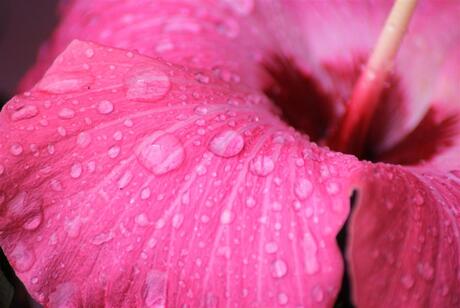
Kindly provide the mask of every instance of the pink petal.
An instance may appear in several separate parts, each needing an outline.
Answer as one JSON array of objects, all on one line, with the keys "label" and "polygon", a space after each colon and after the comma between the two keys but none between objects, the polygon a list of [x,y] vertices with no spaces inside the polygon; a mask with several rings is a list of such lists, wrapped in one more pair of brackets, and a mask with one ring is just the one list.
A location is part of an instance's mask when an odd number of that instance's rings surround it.
[{"label": "pink petal", "polygon": [[0,244],[16,272],[34,298],[47,306],[107,306],[111,307],[205,305],[269,306],[280,305],[318,307],[331,306],[340,287],[343,263],[335,238],[349,212],[348,200],[354,173],[359,164],[353,157],[332,153],[316,146],[288,127],[269,110],[269,103],[264,98],[231,83],[223,82],[207,71],[194,71],[142,56],[137,53],[75,41],[57,59],[45,75],[31,91],[11,99],[0,115],[0,158],[2,162],[0,176]]}]

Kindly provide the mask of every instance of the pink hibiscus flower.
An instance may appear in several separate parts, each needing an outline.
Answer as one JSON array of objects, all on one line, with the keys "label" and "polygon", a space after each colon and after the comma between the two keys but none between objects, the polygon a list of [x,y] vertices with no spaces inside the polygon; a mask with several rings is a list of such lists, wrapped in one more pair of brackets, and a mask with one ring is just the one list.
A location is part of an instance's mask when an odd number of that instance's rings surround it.
[{"label": "pink hibiscus flower", "polygon": [[[332,307],[342,284],[344,261],[335,239],[350,214],[350,197],[354,194],[347,251],[354,303],[361,307],[452,307],[460,305],[460,170],[459,149],[460,5],[455,1],[422,1],[417,8],[386,85],[377,102],[375,114],[361,139],[354,133],[336,144],[357,78],[378,37],[392,4],[385,1],[366,2],[264,1],[123,1],[73,0],[62,5],[62,22],[20,87],[27,91],[13,98],[0,112],[0,244],[19,278],[35,300],[48,307],[194,307],[253,306]],[[324,145],[345,150],[348,154],[332,151]],[[358,139],[359,151],[352,145]]]}]

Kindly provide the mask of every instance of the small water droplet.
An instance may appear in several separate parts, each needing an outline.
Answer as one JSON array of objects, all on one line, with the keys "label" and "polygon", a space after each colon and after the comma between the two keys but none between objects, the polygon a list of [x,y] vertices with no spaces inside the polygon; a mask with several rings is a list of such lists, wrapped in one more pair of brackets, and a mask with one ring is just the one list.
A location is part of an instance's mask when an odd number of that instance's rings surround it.
[{"label": "small water droplet", "polygon": [[130,171],[126,171],[120,179],[119,178],[118,184],[118,188],[121,189],[125,188],[131,181],[133,177],[133,175]]},{"label": "small water droplet", "polygon": [[334,182],[329,182],[328,184],[327,182],[326,188],[327,192],[332,195],[337,194],[339,192],[340,188],[338,184]]},{"label": "small water droplet", "polygon": [[80,177],[82,173],[82,165],[80,163],[76,163],[71,166],[70,175],[71,177],[75,179]]},{"label": "small water droplet", "polygon": [[11,120],[14,121],[18,121],[28,119],[35,117],[38,113],[38,109],[36,106],[32,105],[24,105],[19,109],[15,110],[11,115]]},{"label": "small water droplet", "polygon": [[91,241],[92,244],[97,245],[101,245],[110,241],[113,239],[113,234],[110,232],[106,233],[101,233],[95,236]]},{"label": "small water droplet", "polygon": [[205,106],[198,106],[196,107],[195,107],[194,111],[195,113],[200,115],[204,115],[208,114],[208,110],[209,111],[207,107]]},{"label": "small water droplet", "polygon": [[94,78],[86,72],[62,72],[52,74],[46,74],[43,78],[37,85],[37,89],[46,92],[54,94],[62,94],[76,92],[86,89],[94,82]]},{"label": "small water droplet", "polygon": [[148,225],[149,223],[148,217],[143,212],[135,217],[135,221],[138,225],[143,227]]},{"label": "small water droplet", "polygon": [[283,260],[279,259],[278,259],[274,261],[272,265],[272,276],[275,278],[280,278],[284,277],[287,273],[288,269],[287,265]]},{"label": "small water droplet", "polygon": [[91,48],[89,48],[85,50],[85,53],[86,57],[91,58],[94,56],[94,50]]},{"label": "small water droplet", "polygon": [[172,224],[174,228],[180,228],[180,227],[182,224],[184,219],[184,215],[180,213],[178,213],[174,215],[172,219]]},{"label": "small water droplet", "polygon": [[152,307],[159,308],[166,307],[167,278],[166,274],[164,272],[160,272],[155,270],[151,270],[147,275],[142,293],[144,298],[145,306],[148,307]]},{"label": "small water droplet", "polygon": [[313,190],[313,186],[311,182],[307,179],[306,178],[302,178],[298,180],[295,186],[295,193],[300,200],[304,200],[309,197]]},{"label": "small water droplet", "polygon": [[103,100],[99,102],[97,108],[99,113],[104,114],[109,114],[114,110],[114,106],[113,105],[110,101],[106,100]]},{"label": "small water droplet", "polygon": [[0,176],[2,176],[3,175],[5,171],[5,167],[1,164],[0,165]]},{"label": "small water droplet", "polygon": [[88,133],[84,132],[82,132],[78,134],[77,139],[77,143],[80,147],[85,148],[91,143],[91,137]]},{"label": "small water droplet", "polygon": [[415,282],[414,278],[411,275],[407,274],[401,277],[401,282],[403,286],[407,289],[411,289],[414,286]]},{"label": "small water droplet", "polygon": [[65,128],[61,126],[60,125],[57,129],[58,134],[63,137],[65,137],[67,134],[67,132]]},{"label": "small water droplet", "polygon": [[141,194],[140,195],[142,200],[146,200],[146,199],[150,198],[151,195],[151,191],[149,187],[146,187],[141,190]]},{"label": "small water droplet", "polygon": [[63,119],[72,119],[75,115],[75,111],[69,108],[64,108],[59,111],[58,116]]},{"label": "small water droplet", "polygon": [[185,152],[182,144],[177,137],[171,134],[160,131],[157,131],[150,136],[144,139],[136,150],[136,154],[139,162],[148,170],[157,175],[161,175],[179,168],[185,158]]},{"label": "small water droplet", "polygon": [[287,294],[282,292],[278,294],[278,303],[281,305],[286,305],[288,302],[288,298]]},{"label": "small water droplet", "polygon": [[195,76],[195,80],[199,82],[200,83],[206,84],[210,82],[210,80],[209,76],[207,76],[202,73],[196,73]]},{"label": "small water droplet", "polygon": [[230,210],[226,209],[221,213],[220,220],[221,224],[230,224],[233,220],[234,216],[232,212]]},{"label": "small water droplet", "polygon": [[260,176],[266,176],[271,173],[274,169],[274,163],[271,157],[267,156],[258,156],[251,160],[250,169],[251,170],[253,174]]},{"label": "small water droplet", "polygon": [[250,196],[246,198],[246,202],[245,202],[247,207],[249,208],[253,208],[256,204],[256,200],[251,196]]},{"label": "small water droplet", "polygon": [[324,297],[324,292],[320,286],[314,286],[312,290],[312,295],[314,300],[319,303],[323,301]]},{"label": "small water droplet", "polygon": [[251,13],[254,7],[254,0],[224,0],[227,5],[236,13],[240,15],[247,15]]},{"label": "small water droplet", "polygon": [[32,217],[29,217],[23,225],[23,228],[30,231],[35,230],[41,225],[43,218],[42,212],[41,211],[37,211]]},{"label": "small water droplet", "polygon": [[23,152],[23,147],[19,144],[16,143],[12,144],[10,148],[10,152],[12,155],[17,156],[21,155]]},{"label": "small water droplet", "polygon": [[419,193],[417,193],[413,198],[414,203],[419,206],[423,204],[424,203],[424,199],[422,195]]},{"label": "small water droplet", "polygon": [[317,250],[318,250],[316,242],[312,235],[309,233],[305,233],[303,241],[305,254],[305,265],[307,274],[314,274],[318,272],[319,270],[319,266],[317,256]]},{"label": "small water droplet", "polygon": [[114,158],[118,157],[118,154],[119,156],[121,150],[119,146],[113,146],[111,147],[110,147],[107,153],[108,156],[113,159]]},{"label": "small water droplet", "polygon": [[269,242],[265,244],[265,252],[269,254],[272,254],[277,252],[278,250],[278,245],[274,242]]},{"label": "small water droplet", "polygon": [[151,102],[158,101],[166,95],[171,87],[169,77],[161,70],[155,67],[136,67],[130,72],[129,76],[125,81],[128,87],[127,94],[127,99],[145,102]]},{"label": "small water droplet", "polygon": [[239,154],[242,150],[244,146],[244,140],[240,133],[233,130],[226,130],[213,137],[209,145],[210,151],[219,156],[227,158],[235,156]]},{"label": "small water droplet", "polygon": [[120,131],[116,131],[113,135],[113,139],[116,141],[121,141],[123,138],[123,133]]},{"label": "small water droplet", "polygon": [[29,270],[35,262],[35,256],[34,252],[30,249],[22,242],[17,242],[15,247],[10,254],[9,257],[15,270],[19,272],[25,272]]}]

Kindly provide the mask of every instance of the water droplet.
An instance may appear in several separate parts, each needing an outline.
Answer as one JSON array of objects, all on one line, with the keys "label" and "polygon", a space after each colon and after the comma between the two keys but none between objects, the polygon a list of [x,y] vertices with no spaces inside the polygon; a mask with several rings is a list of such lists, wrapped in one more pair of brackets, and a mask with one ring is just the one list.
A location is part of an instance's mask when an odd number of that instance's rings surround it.
[{"label": "water droplet", "polygon": [[424,199],[422,195],[419,193],[417,193],[413,198],[414,203],[419,206],[423,204],[424,203]]},{"label": "water droplet", "polygon": [[233,214],[230,210],[226,209],[221,213],[220,220],[221,224],[230,224],[233,220]]},{"label": "water droplet", "polygon": [[318,272],[319,270],[319,266],[317,258],[317,245],[314,238],[313,237],[310,233],[305,233],[303,241],[303,243],[305,247],[304,252],[305,250],[305,265],[307,274],[314,274]]},{"label": "water droplet", "polygon": [[265,244],[265,252],[269,254],[272,254],[277,252],[278,250],[278,245],[274,242],[269,242]]},{"label": "water droplet", "polygon": [[303,178],[298,180],[295,186],[295,193],[300,200],[305,200],[311,194],[313,190],[313,186],[311,182],[308,179],[304,178]]},{"label": "water droplet", "polygon": [[91,48],[89,48],[85,50],[85,53],[86,57],[91,58],[94,56],[94,50]]},{"label": "water droplet", "polygon": [[136,154],[139,161],[146,169],[157,175],[161,175],[179,168],[185,158],[185,152],[182,143],[174,135],[160,131],[157,131],[150,136],[144,139],[136,150]]},{"label": "water droplet", "polygon": [[101,233],[94,237],[91,241],[92,244],[97,245],[101,245],[110,241],[113,239],[113,236],[111,232],[107,233]]},{"label": "water droplet", "polygon": [[78,134],[77,139],[77,143],[80,147],[85,148],[91,143],[91,137],[88,133],[84,132],[82,132]]},{"label": "water droplet", "polygon": [[133,175],[130,171],[126,171],[120,179],[119,178],[118,184],[118,188],[121,189],[125,188],[131,181],[133,177]]},{"label": "water droplet", "polygon": [[77,289],[74,283],[69,282],[65,282],[57,285],[55,290],[49,295],[49,301],[46,306],[53,307],[78,307],[82,304],[77,300],[78,296]]},{"label": "water droplet", "polygon": [[246,206],[250,208],[253,208],[256,204],[256,202],[254,198],[250,196],[246,198]]},{"label": "water droplet", "polygon": [[155,307],[159,308],[162,307],[166,307],[167,278],[166,273],[152,270],[147,275],[142,293],[144,297],[145,307]]},{"label": "water droplet", "polygon": [[194,108],[194,112],[197,114],[201,115],[205,115],[208,114],[209,111],[207,107],[203,106],[198,106]]},{"label": "water droplet", "polygon": [[35,230],[41,225],[43,218],[42,212],[41,211],[37,211],[32,217],[28,218],[24,224],[23,223],[23,228],[30,231]]},{"label": "water droplet", "polygon": [[16,143],[12,144],[10,148],[10,152],[12,155],[17,156],[21,155],[23,152],[23,147],[19,144]]},{"label": "water droplet", "polygon": [[195,76],[195,80],[199,82],[200,83],[206,84],[209,83],[210,79],[209,76],[207,76],[201,73],[196,73]]},{"label": "water droplet", "polygon": [[99,102],[97,108],[99,113],[104,114],[109,114],[114,110],[114,106],[113,105],[110,101],[106,100],[103,100]]},{"label": "water droplet", "polygon": [[80,232],[81,225],[82,223],[80,217],[78,217],[78,216],[74,218],[69,220],[66,220],[65,225],[65,229],[69,237],[74,238],[78,237],[78,236]]},{"label": "water droplet", "polygon": [[149,187],[146,187],[141,190],[141,194],[140,195],[142,200],[146,200],[146,199],[150,198],[151,195],[151,191]]},{"label": "water droplet", "polygon": [[64,108],[59,111],[58,116],[63,119],[72,119],[75,115],[75,111],[69,108]]},{"label": "water droplet", "polygon": [[275,278],[281,278],[287,274],[288,269],[287,264],[283,261],[284,260],[278,259],[274,261],[272,265],[272,276]]},{"label": "water droplet", "polygon": [[251,160],[250,170],[256,175],[261,176],[266,176],[271,173],[274,169],[274,163],[271,157],[267,156],[258,156]]},{"label": "water droplet", "polygon": [[281,305],[286,305],[288,302],[288,298],[287,294],[282,292],[278,294],[278,303]]},{"label": "water droplet", "polygon": [[135,221],[138,225],[143,227],[148,225],[149,221],[147,216],[143,212],[135,217]]},{"label": "water droplet", "polygon": [[71,166],[70,175],[71,177],[75,179],[80,177],[82,173],[82,165],[80,163],[76,163]]},{"label": "water droplet", "polygon": [[94,79],[92,76],[87,73],[83,72],[60,72],[53,74],[46,74],[41,81],[37,84],[37,89],[46,92],[54,94],[62,94],[76,92],[86,89],[93,83]]},{"label": "water droplet", "polygon": [[31,268],[35,261],[35,256],[34,252],[27,247],[23,242],[18,242],[15,247],[12,251],[9,257],[11,260],[12,264],[16,271],[20,272],[24,272],[29,270]]},{"label": "water droplet", "polygon": [[402,276],[401,281],[402,284],[406,289],[410,289],[414,286],[415,282],[414,278],[411,275],[407,274]]},{"label": "water droplet", "polygon": [[67,132],[65,128],[61,126],[60,125],[57,129],[58,134],[63,137],[65,137],[67,134]]},{"label": "water droplet", "polygon": [[312,293],[313,299],[318,303],[323,301],[324,297],[324,293],[321,287],[319,286],[315,286],[314,288],[313,286]]},{"label": "water droplet", "polygon": [[180,227],[182,224],[184,219],[184,215],[180,213],[178,213],[174,215],[172,219],[172,224],[174,228],[180,228]]},{"label": "water droplet", "polygon": [[247,15],[251,13],[254,7],[254,0],[224,0],[227,5],[236,13],[240,15]]},{"label": "water droplet", "polygon": [[239,154],[242,150],[244,146],[244,140],[240,133],[233,130],[226,130],[214,136],[209,145],[210,151],[219,156],[227,158],[235,156]]},{"label": "water droplet", "polygon": [[11,120],[14,121],[18,121],[35,117],[38,113],[38,109],[36,106],[32,105],[24,105],[19,109],[15,110],[11,115]]},{"label": "water droplet", "polygon": [[136,67],[131,71],[129,77],[125,80],[128,88],[127,93],[127,99],[145,102],[150,102],[157,101],[164,97],[168,92],[171,86],[169,78],[163,71],[155,67]]},{"label": "water droplet", "polygon": [[5,168],[1,163],[0,165],[0,176],[4,174],[5,170]]},{"label": "water droplet", "polygon": [[107,153],[108,156],[113,159],[114,158],[118,157],[118,154],[119,156],[121,150],[119,146],[113,146],[111,147],[110,147]]},{"label": "water droplet", "polygon": [[113,135],[113,139],[116,141],[121,141],[123,138],[123,133],[120,131],[116,131]]},{"label": "water droplet", "polygon": [[339,192],[340,188],[338,184],[334,182],[329,182],[328,184],[327,182],[326,188],[327,192],[332,195],[337,194]]}]

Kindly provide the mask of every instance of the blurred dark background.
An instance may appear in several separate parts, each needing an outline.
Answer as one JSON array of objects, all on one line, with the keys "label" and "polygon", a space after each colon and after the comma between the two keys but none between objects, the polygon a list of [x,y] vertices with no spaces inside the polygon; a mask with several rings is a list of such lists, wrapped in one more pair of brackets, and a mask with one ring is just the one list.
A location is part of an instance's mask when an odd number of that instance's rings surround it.
[{"label": "blurred dark background", "polygon": [[25,72],[34,62],[40,45],[51,33],[57,22],[57,17],[56,10],[58,0],[0,0],[0,107],[13,96],[15,88],[18,82]]},{"label": "blurred dark background", "polygon": [[[44,40],[50,35],[57,22],[57,6],[58,0],[0,0],[0,108],[14,95],[16,86],[21,78],[27,70],[35,61],[39,47]],[[35,307],[40,307],[31,300],[22,284],[17,278],[11,268],[2,250],[0,248],[0,298],[0,307],[21,308]],[[13,298],[11,298],[11,288],[14,288]]]}]

